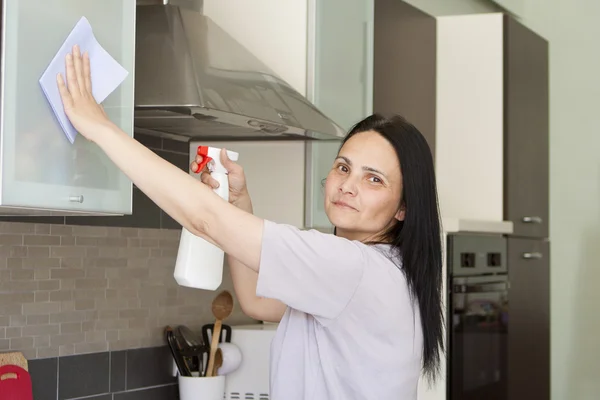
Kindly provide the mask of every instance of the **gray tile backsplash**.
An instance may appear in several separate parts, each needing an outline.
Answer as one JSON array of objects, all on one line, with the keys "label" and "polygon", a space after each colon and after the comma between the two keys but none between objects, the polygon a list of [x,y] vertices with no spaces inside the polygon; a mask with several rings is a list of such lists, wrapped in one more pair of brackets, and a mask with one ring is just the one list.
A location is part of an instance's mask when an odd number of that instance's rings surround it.
[{"label": "gray tile backsplash", "polygon": [[[164,345],[163,330],[166,325],[186,324],[194,330],[212,321],[210,303],[218,292],[202,291],[178,286],[172,276],[178,247],[180,230],[70,225],[58,225],[12,222],[0,222],[0,351],[22,351],[28,359],[51,357]],[[231,324],[254,322],[241,312],[237,303],[236,311],[226,323]],[[227,267],[221,289],[233,291]]]}]

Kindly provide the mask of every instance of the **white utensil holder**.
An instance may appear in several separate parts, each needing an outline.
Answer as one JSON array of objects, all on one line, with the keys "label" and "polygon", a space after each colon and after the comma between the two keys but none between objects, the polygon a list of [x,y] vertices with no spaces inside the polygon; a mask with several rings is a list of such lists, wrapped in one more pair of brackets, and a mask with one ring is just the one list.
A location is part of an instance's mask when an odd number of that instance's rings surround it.
[{"label": "white utensil holder", "polygon": [[203,377],[188,377],[179,375],[178,377],[180,400],[223,400],[225,395],[225,376]]}]

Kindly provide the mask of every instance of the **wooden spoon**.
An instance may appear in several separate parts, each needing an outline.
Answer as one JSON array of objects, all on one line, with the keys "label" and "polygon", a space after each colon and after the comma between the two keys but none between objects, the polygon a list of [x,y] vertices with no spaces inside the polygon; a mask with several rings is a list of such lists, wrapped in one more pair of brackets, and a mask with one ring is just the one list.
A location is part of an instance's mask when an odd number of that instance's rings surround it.
[{"label": "wooden spoon", "polygon": [[213,376],[215,360],[215,355],[217,351],[221,333],[222,321],[231,315],[233,308],[233,298],[230,292],[224,290],[212,301],[212,312],[216,319],[214,325],[211,342],[209,358],[206,377]]},{"label": "wooden spoon", "polygon": [[218,348],[215,354],[214,363],[213,377],[218,375],[218,369],[222,366],[223,362],[223,357],[221,348]]}]

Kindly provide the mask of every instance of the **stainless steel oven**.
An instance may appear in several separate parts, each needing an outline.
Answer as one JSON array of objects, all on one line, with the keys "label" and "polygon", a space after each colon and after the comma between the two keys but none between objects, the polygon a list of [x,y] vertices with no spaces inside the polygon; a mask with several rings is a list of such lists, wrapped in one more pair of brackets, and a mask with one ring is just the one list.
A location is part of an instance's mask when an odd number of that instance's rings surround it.
[{"label": "stainless steel oven", "polygon": [[448,392],[450,400],[507,400],[507,338],[509,319],[507,260],[507,239],[500,235],[474,234],[454,234],[448,236],[447,248],[448,265],[449,311],[448,315],[449,347]]}]

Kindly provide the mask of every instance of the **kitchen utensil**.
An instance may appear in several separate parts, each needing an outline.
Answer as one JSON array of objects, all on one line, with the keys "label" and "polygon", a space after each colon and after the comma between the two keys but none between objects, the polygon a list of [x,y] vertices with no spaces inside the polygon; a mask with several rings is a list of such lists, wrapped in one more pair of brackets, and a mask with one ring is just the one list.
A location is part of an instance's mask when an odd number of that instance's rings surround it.
[{"label": "kitchen utensil", "polygon": [[0,368],[0,400],[33,400],[32,387],[31,379],[27,370],[15,365],[5,365]]},{"label": "kitchen utensil", "polygon": [[212,310],[213,314],[216,318],[210,347],[210,354],[208,362],[207,377],[214,376],[212,375],[214,367],[215,355],[218,348],[219,338],[220,338],[222,321],[231,315],[233,308],[233,298],[230,292],[225,290],[220,293],[213,301],[212,306]]},{"label": "kitchen utensil", "polygon": [[200,370],[200,376],[201,376],[205,377],[207,372],[208,365],[208,361],[210,356],[210,348],[207,346],[203,346],[201,352],[199,356],[202,361],[203,369]]},{"label": "kitchen utensil", "polygon": [[179,373],[179,375],[186,376],[192,376],[191,371],[184,359],[182,354],[181,349],[174,336],[172,328],[168,325],[165,329],[165,336],[166,340],[171,352]]},{"label": "kitchen utensil", "polygon": [[196,347],[203,346],[209,342],[203,342],[202,338],[200,337],[190,329],[186,326],[180,325],[174,330],[177,337],[182,339],[185,344],[189,347]]},{"label": "kitchen utensil", "polygon": [[[182,354],[192,372],[199,372],[200,377],[201,376],[208,360],[208,345],[202,341],[201,337],[193,332],[192,330],[185,326],[181,325],[174,330],[174,334],[182,349]],[[206,355],[206,360],[204,360],[204,355]]]},{"label": "kitchen utensil", "polygon": [[223,357],[221,348],[217,348],[217,351],[215,352],[214,367],[212,372],[212,376],[217,376],[218,374],[218,369],[222,366],[223,362]]},{"label": "kitchen utensil", "polygon": [[[219,344],[219,348],[222,354],[222,364],[219,368],[215,368],[218,375],[227,375],[237,370],[242,362],[242,354],[240,349],[236,344],[224,342]],[[215,359],[215,364],[217,361]]]},{"label": "kitchen utensil", "polygon": [[[202,326],[201,332],[203,340],[205,344],[211,343],[212,339],[212,333],[214,329],[214,324],[206,324]],[[231,326],[223,323],[221,329],[222,333],[220,339],[219,337],[219,342],[231,342],[232,332]]]}]

